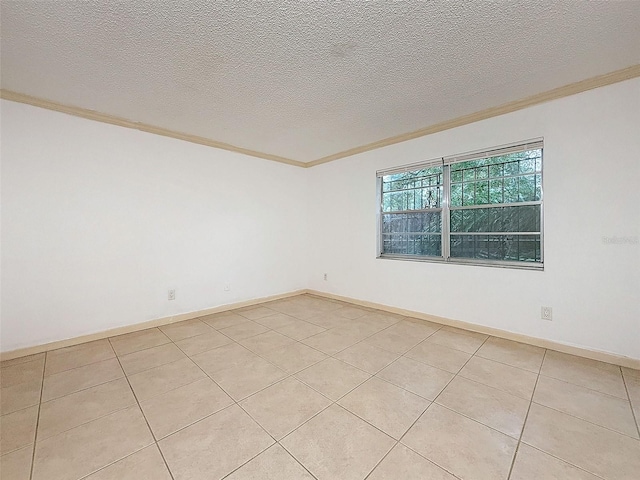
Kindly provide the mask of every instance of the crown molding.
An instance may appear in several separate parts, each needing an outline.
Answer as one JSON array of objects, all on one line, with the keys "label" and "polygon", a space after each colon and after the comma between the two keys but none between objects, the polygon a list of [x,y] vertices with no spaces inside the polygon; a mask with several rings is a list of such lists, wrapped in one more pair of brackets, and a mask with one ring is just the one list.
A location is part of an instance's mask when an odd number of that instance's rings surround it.
[{"label": "crown molding", "polygon": [[300,167],[308,166],[303,162],[267,153],[257,151],[214,140],[208,138],[175,131],[168,129],[107,114],[74,106],[67,105],[3,89],[0,92],[0,98],[7,100],[30,105],[75,116],[104,123],[110,124],[176,139],[233,152],[268,160]]},{"label": "crown molding", "polygon": [[306,163],[306,167],[312,167],[347,157],[429,135],[520,110],[543,103],[573,95],[597,88],[632,79],[640,76],[640,65],[635,65],[617,71],[583,80],[527,97],[523,99],[510,102],[432,125],[418,130],[390,137],[374,142],[356,147],[340,152]]},{"label": "crown molding", "polygon": [[573,83],[521,99],[448,120],[414,131],[394,136],[339,152],[308,162],[304,162],[263,152],[257,151],[202,137],[172,130],[78,107],[66,105],[51,101],[3,89],[0,90],[0,98],[11,101],[22,103],[87,119],[128,128],[246,155],[299,167],[308,168],[399,143],[513,112],[601,87],[640,77],[640,63],[626,68]]}]

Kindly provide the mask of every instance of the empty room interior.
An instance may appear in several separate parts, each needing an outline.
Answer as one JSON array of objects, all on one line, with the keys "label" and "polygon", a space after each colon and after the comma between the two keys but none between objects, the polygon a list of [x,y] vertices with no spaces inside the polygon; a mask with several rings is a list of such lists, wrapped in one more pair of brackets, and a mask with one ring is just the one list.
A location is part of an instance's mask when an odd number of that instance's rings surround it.
[{"label": "empty room interior", "polygon": [[1,102],[0,479],[9,480],[638,480],[640,463],[640,1],[527,0],[491,1],[199,1],[1,1]]}]

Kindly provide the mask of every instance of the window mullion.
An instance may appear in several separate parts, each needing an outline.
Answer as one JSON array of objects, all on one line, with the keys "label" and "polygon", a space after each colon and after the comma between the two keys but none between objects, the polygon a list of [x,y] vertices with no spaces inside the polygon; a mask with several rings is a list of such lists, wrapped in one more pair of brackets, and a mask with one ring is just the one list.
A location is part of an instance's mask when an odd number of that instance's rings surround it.
[{"label": "window mullion", "polygon": [[443,193],[441,219],[441,240],[442,244],[441,248],[443,259],[448,262],[450,254],[450,237],[449,232],[450,224],[450,184],[451,186],[450,177],[450,165],[443,165]]}]

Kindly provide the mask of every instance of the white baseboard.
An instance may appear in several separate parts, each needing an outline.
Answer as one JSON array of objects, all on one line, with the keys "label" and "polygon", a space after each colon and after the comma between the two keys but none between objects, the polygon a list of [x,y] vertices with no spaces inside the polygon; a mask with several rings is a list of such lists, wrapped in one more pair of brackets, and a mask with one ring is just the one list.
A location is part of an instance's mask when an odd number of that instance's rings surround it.
[{"label": "white baseboard", "polygon": [[0,360],[3,361],[66,347],[110,337],[134,332],[150,328],[167,325],[173,323],[216,313],[232,310],[257,304],[289,297],[306,293],[306,289],[295,291],[228,304],[197,311],[189,312],[167,317],[160,318],[125,326],[85,335],[33,346],[21,348],[5,352],[0,352]]},{"label": "white baseboard", "polygon": [[640,370],[640,359],[625,356],[562,343],[558,342],[479,325],[471,323],[427,314],[376,303],[333,294],[314,290],[307,290],[306,293],[330,299],[342,301],[362,306],[420,319],[436,323],[459,328],[506,339],[569,354]]},{"label": "white baseboard", "polygon": [[213,307],[207,309],[161,318],[67,339],[18,349],[0,353],[0,360],[4,361],[12,359],[124,334],[195,318],[307,293],[325,298],[342,301],[365,307],[386,311],[392,313],[477,332],[548,349],[631,368],[640,369],[640,359],[620,355],[562,343],[462,321],[427,314],[362,300],[309,289],[304,289],[230,304]]}]

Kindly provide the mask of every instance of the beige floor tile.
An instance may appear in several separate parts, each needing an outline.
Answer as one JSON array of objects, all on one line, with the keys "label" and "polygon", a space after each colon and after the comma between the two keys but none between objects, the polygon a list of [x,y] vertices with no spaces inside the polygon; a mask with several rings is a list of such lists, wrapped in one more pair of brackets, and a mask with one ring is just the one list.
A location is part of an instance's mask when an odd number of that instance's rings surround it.
[{"label": "beige floor tile", "polygon": [[1,368],[0,373],[0,387],[4,388],[25,382],[35,382],[39,380],[42,381],[44,366],[44,357],[38,357],[38,359],[27,362],[14,364]]},{"label": "beige floor tile", "polygon": [[151,445],[85,478],[84,480],[171,480],[171,476],[156,445]]},{"label": "beige floor tile", "polygon": [[33,406],[0,417],[0,454],[3,455],[22,448],[34,442],[38,415],[38,406]]},{"label": "beige floor tile", "polygon": [[59,373],[45,378],[42,395],[42,401],[44,402],[88,388],[123,377],[124,373],[118,360],[114,358]]},{"label": "beige floor tile", "polygon": [[174,343],[164,345],[154,347],[136,352],[120,357],[120,361],[123,369],[128,376],[156,367],[166,364],[171,363],[187,357]]},{"label": "beige floor tile", "polygon": [[251,321],[247,321],[247,322],[232,326],[221,329],[220,328],[220,332],[232,339],[237,341],[257,335],[265,332],[269,330],[268,328],[255,322]]},{"label": "beige floor tile", "polygon": [[129,376],[129,380],[138,400],[146,399],[163,394],[169,391],[201,379],[206,378],[206,374],[189,358],[185,358],[178,361],[147,370],[137,374]]},{"label": "beige floor tile", "polygon": [[214,314],[199,318],[200,320],[214,328],[219,330],[220,329],[226,328],[248,322],[249,320],[242,316],[235,313],[229,312],[222,312],[220,313]]},{"label": "beige floor tile", "polygon": [[315,479],[287,452],[279,444],[275,444],[267,450],[259,455],[224,479],[226,480],[313,480]]},{"label": "beige floor tile", "polygon": [[277,440],[279,440],[316,414],[331,404],[330,400],[293,378],[288,378],[269,387],[244,400],[240,404],[259,424]]},{"label": "beige floor tile", "polygon": [[162,438],[226,407],[233,404],[233,400],[209,378],[205,378],[178,388],[158,396],[141,401],[142,409],[156,438]]},{"label": "beige floor tile", "polygon": [[42,404],[38,426],[38,441],[60,433],[114,412],[137,404],[126,378],[121,378],[116,380],[83,390]]},{"label": "beige floor tile", "polygon": [[538,449],[583,469],[607,479],[626,480],[636,479],[640,466],[640,441],[563,413],[534,403],[531,407],[523,434],[522,441]]},{"label": "beige floor tile", "polygon": [[541,376],[538,382],[534,396],[533,401],[548,407],[564,412],[582,419],[636,438],[639,437],[630,405],[628,401],[569,383],[547,377]]},{"label": "beige floor tile", "polygon": [[300,320],[296,320],[295,322],[276,328],[277,331],[287,336],[296,340],[301,340],[325,331],[325,328],[319,326],[311,323]]},{"label": "beige floor tile", "polygon": [[426,321],[409,317],[405,318],[388,329],[392,331],[424,340],[425,339],[440,329],[441,325]]},{"label": "beige floor tile", "polygon": [[287,346],[265,352],[261,355],[266,359],[288,373],[292,374],[304,369],[325,359],[327,355],[319,351],[300,343],[296,342]]},{"label": "beige floor tile", "polygon": [[621,369],[626,380],[633,380],[637,382],[640,382],[640,370],[626,367],[621,367]]},{"label": "beige floor tile", "polygon": [[402,444],[398,444],[393,449],[376,468],[366,480],[456,480],[456,478],[438,466],[422,457]]},{"label": "beige floor tile", "polygon": [[611,395],[617,396],[623,399],[627,398],[626,392],[619,366],[549,350],[545,357],[541,371],[541,374]]},{"label": "beige floor tile", "polygon": [[587,472],[556,458],[546,454],[526,444],[521,443],[518,448],[510,480],[529,480],[533,479],[548,480],[598,480],[599,478]]},{"label": "beige floor tile", "polygon": [[37,380],[30,382],[25,382],[2,388],[0,392],[0,415],[4,415],[39,403],[42,384],[42,380]]},{"label": "beige floor tile", "polygon": [[257,354],[261,355],[266,352],[293,344],[294,340],[286,336],[274,331],[267,331],[267,332],[241,340],[238,343]]},{"label": "beige floor tile", "polygon": [[62,480],[80,478],[141,449],[153,443],[153,439],[139,407],[135,406],[111,414],[44,440],[37,443],[33,471],[33,480]]},{"label": "beige floor tile", "polygon": [[306,321],[313,324],[326,329],[336,328],[343,327],[348,325],[353,321],[339,314],[337,310],[336,312],[331,312],[319,313],[310,317],[303,319]]},{"label": "beige floor tile", "polygon": [[338,406],[334,405],[319,414],[281,441],[282,445],[319,480],[362,480],[393,446],[395,440]]},{"label": "beige floor tile", "polygon": [[482,346],[475,355],[496,361],[537,373],[539,373],[544,355],[545,349],[538,347],[491,336]]},{"label": "beige floor tile", "polygon": [[390,352],[394,353],[403,354],[415,346],[423,340],[422,336],[417,337],[394,330],[395,325],[385,330],[379,332],[365,339],[364,342]]},{"label": "beige floor tile", "polygon": [[484,339],[450,330],[444,327],[426,339],[426,342],[440,345],[467,353],[474,354],[480,347],[484,343]]},{"label": "beige floor tile", "polygon": [[33,361],[38,360],[43,361],[46,354],[45,352],[29,355],[18,357],[0,362],[0,368],[3,368]]},{"label": "beige floor tile", "polygon": [[468,379],[502,390],[506,392],[529,400],[532,396],[536,381],[537,375],[531,372],[483,358],[474,355],[461,370],[459,375]]},{"label": "beige floor tile", "polygon": [[368,379],[371,375],[352,366],[333,358],[328,358],[294,375],[301,381],[334,401],[345,395],[345,394]]},{"label": "beige floor tile", "polygon": [[458,376],[454,379],[436,399],[437,403],[508,435],[518,439],[521,433],[529,406],[530,401],[505,392]]},{"label": "beige floor tile", "polygon": [[461,328],[453,327],[454,326],[443,325],[441,329],[449,332],[463,335],[470,336],[483,341],[488,339],[489,335]]},{"label": "beige floor tile", "polygon": [[236,469],[273,444],[274,440],[238,406],[233,405],[160,441],[159,446],[176,480],[219,479]]},{"label": "beige floor tile", "polygon": [[191,356],[195,355],[232,343],[232,340],[215,330],[210,328],[210,331],[206,333],[175,342],[176,344],[186,355]]},{"label": "beige floor tile", "polygon": [[158,346],[165,344],[170,343],[170,339],[157,328],[153,328],[109,338],[113,348],[118,356],[121,356],[141,350]]},{"label": "beige floor tile", "polygon": [[273,313],[275,314],[263,317],[254,321],[268,328],[273,329],[277,329],[298,321],[298,319],[282,313]]},{"label": "beige floor tile", "polygon": [[251,306],[253,307],[248,307],[237,310],[234,310],[234,312],[250,320],[256,321],[255,320],[270,316],[279,313],[265,306]]},{"label": "beige floor tile", "polygon": [[106,339],[81,344],[76,346],[48,352],[45,371],[45,376],[49,376],[64,371],[105,360],[112,358],[116,356],[107,338]]},{"label": "beige floor tile", "polygon": [[287,374],[282,370],[272,364],[258,357],[249,362],[213,373],[211,376],[234,400],[238,401],[261,390],[285,377]]},{"label": "beige floor tile", "polygon": [[380,311],[373,311],[357,319],[358,321],[368,323],[375,326],[379,327],[381,329],[386,328],[399,322],[405,318],[402,316]]},{"label": "beige floor tile", "polygon": [[29,445],[21,449],[1,456],[0,457],[0,470],[1,478],[8,480],[30,480],[33,446],[34,445]]},{"label": "beige floor tile", "polygon": [[342,308],[336,309],[334,313],[337,315],[351,320],[359,318],[371,312],[367,310],[355,307],[349,306],[343,306]]},{"label": "beige floor tile", "polygon": [[345,339],[349,339],[352,344],[359,342],[379,332],[381,329],[373,325],[362,322],[355,320],[345,325],[325,331],[334,334],[345,337]]},{"label": "beige floor tile", "polygon": [[425,410],[430,402],[419,396],[375,377],[374,376],[341,399],[338,403],[345,408],[399,441],[401,437]]},{"label": "beige floor tile", "polygon": [[485,480],[506,480],[516,448],[517,440],[436,404],[432,404],[405,436],[401,442],[443,468],[462,479]]},{"label": "beige floor tile", "polygon": [[309,294],[305,294],[298,297],[292,297],[292,301],[298,301],[303,304],[311,305],[322,311],[334,311],[341,308],[346,305],[350,305],[348,303],[337,300],[315,295]]},{"label": "beige floor tile", "polygon": [[323,307],[314,305],[307,305],[292,301],[283,302],[283,303],[271,306],[271,308],[277,311],[302,320],[309,320],[313,317],[328,313],[330,311]]},{"label": "beige floor tile", "polygon": [[638,427],[640,428],[640,370],[635,370],[623,367],[622,369],[628,394]]},{"label": "beige floor tile", "polygon": [[240,365],[255,360],[258,356],[244,347],[236,343],[231,343],[192,357],[193,361],[205,371],[210,376],[220,371]]},{"label": "beige floor tile", "polygon": [[364,342],[360,342],[342,351],[335,355],[336,358],[367,372],[374,374],[393,362],[399,357],[399,354],[390,352]]},{"label": "beige floor tile", "polygon": [[433,401],[453,377],[451,373],[432,367],[421,362],[406,358],[401,358],[378,373],[377,376],[411,392]]},{"label": "beige floor tile", "polygon": [[437,344],[424,341],[408,351],[405,355],[407,357],[446,371],[456,374],[466,363],[470,359],[472,355],[461,351],[453,349]]},{"label": "beige floor tile", "polygon": [[307,338],[301,341],[305,344],[323,352],[329,355],[333,355],[359,342],[363,337],[355,333],[347,334],[333,330],[329,330]]},{"label": "beige floor tile", "polygon": [[212,327],[203,322],[198,319],[192,319],[160,327],[159,327],[162,332],[174,342],[198,335],[209,333]]}]

